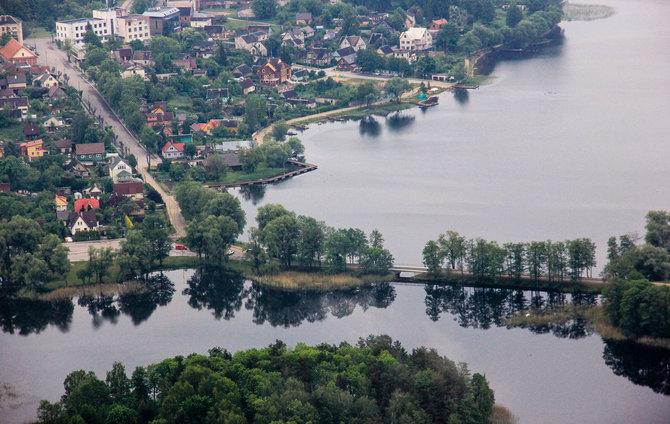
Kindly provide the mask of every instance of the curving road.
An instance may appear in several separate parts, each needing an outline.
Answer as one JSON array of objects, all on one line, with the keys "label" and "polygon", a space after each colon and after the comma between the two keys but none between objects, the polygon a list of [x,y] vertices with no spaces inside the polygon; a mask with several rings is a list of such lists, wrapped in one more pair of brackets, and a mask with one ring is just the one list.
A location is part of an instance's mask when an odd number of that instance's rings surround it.
[{"label": "curving road", "polygon": [[147,183],[160,193],[165,203],[169,219],[175,230],[174,237],[181,237],[185,235],[186,222],[174,197],[165,192],[162,188],[149,173],[147,169],[150,163],[156,164],[162,162],[158,156],[148,154],[133,135],[123,124],[101,95],[67,60],[66,54],[57,48],[50,38],[34,38],[28,42],[36,46],[40,64],[54,68],[69,77],[69,85],[81,91],[83,102],[90,106],[90,111],[98,117],[102,117],[105,125],[111,126],[120,146],[123,146],[124,154],[133,154],[137,160],[137,169]]}]

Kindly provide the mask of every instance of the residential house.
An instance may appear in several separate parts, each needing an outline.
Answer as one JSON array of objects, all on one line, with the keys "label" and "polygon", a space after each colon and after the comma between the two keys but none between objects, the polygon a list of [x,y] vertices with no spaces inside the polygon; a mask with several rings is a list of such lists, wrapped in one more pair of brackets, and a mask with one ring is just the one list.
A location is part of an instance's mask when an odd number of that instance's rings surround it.
[{"label": "residential house", "polygon": [[9,33],[12,38],[16,39],[19,43],[23,43],[23,35],[22,22],[20,19],[13,17],[9,15],[2,15],[0,18],[0,36],[4,35],[5,33]]},{"label": "residential house", "polygon": [[122,78],[129,78],[135,76],[133,75],[138,75],[144,79],[146,78],[146,74],[145,70],[142,66],[136,65],[126,64],[122,66],[121,74]]},{"label": "residential house", "polygon": [[191,48],[197,57],[206,59],[214,56],[219,46],[215,41],[211,40],[203,40],[197,42],[193,44]]},{"label": "residential house", "polygon": [[346,58],[347,63],[355,63],[356,59],[356,51],[351,47],[345,47],[347,48],[338,49],[335,53],[334,51],[333,57],[338,60],[338,61],[344,58]]},{"label": "residential house", "polygon": [[430,23],[429,28],[431,30],[440,30],[445,27],[448,22],[446,19],[442,18],[441,19],[435,20]]},{"label": "residential house", "polygon": [[123,48],[115,50],[112,50],[110,53],[111,58],[116,62],[120,63],[125,62],[132,60],[133,54],[133,52],[131,48],[127,47],[128,48]]},{"label": "residential house", "polygon": [[247,34],[235,38],[235,48],[238,49],[246,50],[255,56],[259,56],[264,57],[268,55],[267,49],[259,40],[258,36],[255,34]]},{"label": "residential house", "polygon": [[83,190],[84,195],[85,195],[90,198],[92,198],[99,199],[100,197],[103,193],[102,189],[99,187],[97,183],[94,183],[93,186],[87,188]]},{"label": "residential house", "polygon": [[14,74],[10,75],[6,78],[7,82],[7,88],[11,89],[15,91],[22,90],[27,87],[27,79],[25,74]]},{"label": "residential house", "polygon": [[255,86],[253,82],[248,78],[246,78],[241,81],[240,82],[241,88],[242,86],[243,93],[245,96],[255,91]]},{"label": "residential house", "polygon": [[33,124],[25,124],[23,127],[23,131],[24,137],[28,140],[33,140],[37,139],[40,135],[41,131],[39,125]]},{"label": "residential house", "polygon": [[70,213],[68,223],[68,227],[72,235],[74,235],[80,231],[89,231],[98,229],[99,226],[95,210],[90,210],[88,211],[74,212]]},{"label": "residential house", "polygon": [[19,145],[22,156],[26,156],[29,160],[40,157],[44,156],[44,154],[48,153],[43,146],[43,141],[44,140],[41,139],[32,141],[20,143]]},{"label": "residential house", "polygon": [[151,51],[145,50],[139,50],[134,52],[132,56],[132,60],[136,65],[140,65],[145,67],[148,66],[152,66],[155,62]]},{"label": "residential house", "polygon": [[9,98],[0,98],[0,108],[3,109],[7,108],[11,111],[16,111],[17,113],[12,117],[16,117],[17,114],[20,119],[24,119],[27,115],[29,106],[28,97],[13,97]]},{"label": "residential house", "polygon": [[139,200],[143,199],[143,182],[127,182],[121,183],[113,184],[113,193],[119,196],[124,196],[131,199],[135,200]]},{"label": "residential house", "polygon": [[306,64],[314,66],[321,66],[319,67],[329,66],[333,58],[333,54],[331,50],[326,48],[313,48],[306,53],[305,62]]},{"label": "residential house", "polygon": [[272,27],[271,25],[263,24],[252,24],[247,26],[247,32],[250,33],[254,33],[258,32],[265,33],[266,37],[270,37],[272,34]]},{"label": "residential house", "polygon": [[63,88],[59,86],[52,86],[47,93],[47,97],[54,100],[60,99],[68,96],[67,95],[67,94]]},{"label": "residential house", "polygon": [[372,30],[374,32],[387,32],[390,34],[394,34],[397,32],[390,24],[386,18],[375,25]]},{"label": "residential house", "polygon": [[89,143],[85,144],[75,144],[75,154],[77,158],[80,162],[86,163],[101,162],[106,161],[105,147],[104,143]]},{"label": "residential house", "polygon": [[72,151],[73,142],[70,140],[66,139],[62,139],[54,142],[54,144],[56,148],[56,154],[63,154],[68,155],[73,152]]},{"label": "residential house", "polygon": [[57,128],[60,128],[66,125],[62,118],[51,115],[43,122],[43,126],[50,132],[54,132]]},{"label": "residential house", "polygon": [[20,42],[13,38],[4,46],[0,50],[0,56],[4,61],[15,64],[18,63],[26,63],[32,66],[36,66],[38,56],[31,50],[26,47]]},{"label": "residential house", "polygon": [[170,159],[178,159],[184,157],[184,143],[177,143],[167,142],[161,150],[163,158]]},{"label": "residential house", "polygon": [[36,78],[36,80],[33,80],[33,85],[35,85],[35,81],[37,81],[41,87],[50,88],[54,86],[58,86],[60,84],[59,83],[56,76],[52,74],[47,72],[48,73],[44,73]]},{"label": "residential house", "polygon": [[83,198],[75,200],[75,212],[87,211],[95,209],[99,209],[100,205],[99,204],[99,200],[96,198]]},{"label": "residential house", "polygon": [[273,87],[290,80],[291,76],[291,66],[283,62],[278,58],[270,58],[264,65],[260,67],[257,73],[259,79],[259,83],[264,86],[268,86]]},{"label": "residential house", "polygon": [[407,60],[409,63],[414,62],[417,58],[417,52],[413,50],[399,49],[393,49],[393,56],[399,58],[403,58]]},{"label": "residential house", "polygon": [[325,42],[326,41],[329,40],[336,39],[341,31],[341,27],[335,27],[337,28],[325,30],[326,31],[323,38]]},{"label": "residential house", "polygon": [[[309,76],[309,71],[305,69],[292,69],[292,81],[305,81]],[[331,56],[332,58],[332,53]]]},{"label": "residential house", "polygon": [[230,97],[229,90],[228,88],[220,88],[216,89],[207,89],[206,94],[206,100],[209,101],[214,100],[221,99],[222,102],[227,102]]},{"label": "residential house", "polygon": [[304,38],[307,39],[314,37],[315,33],[315,31],[312,27],[308,26],[303,26],[305,27],[300,28],[304,35]]},{"label": "residential house", "polygon": [[388,45],[383,45],[377,49],[377,53],[383,56],[389,56],[393,55],[393,49]]},{"label": "residential house", "polygon": [[361,37],[357,36],[347,36],[342,39],[338,48],[342,49],[350,47],[356,52],[367,47],[366,43]]},{"label": "residential house", "polygon": [[194,28],[203,28],[206,26],[212,26],[214,16],[210,14],[198,12],[197,11],[192,14],[190,22],[190,26]]},{"label": "residential house", "polygon": [[367,44],[369,46],[375,46],[382,42],[383,40],[383,35],[380,33],[372,33],[369,40]]},{"label": "residential house", "polygon": [[167,124],[171,123],[174,119],[174,112],[164,112],[160,107],[156,107],[158,108],[153,109],[150,113],[146,114],[147,125],[153,129],[156,125]]},{"label": "residential house", "polygon": [[300,26],[311,25],[312,21],[312,14],[310,13],[296,13],[295,26]]},{"label": "residential house", "polygon": [[236,152],[226,152],[221,155],[228,168],[233,171],[238,171],[242,169],[242,164]]},{"label": "residential house", "polygon": [[432,46],[432,36],[426,28],[422,28],[414,27],[416,28],[411,28],[401,34],[399,40],[399,45],[400,49],[414,51],[429,50]]},{"label": "residential house", "polygon": [[115,183],[127,182],[133,180],[132,172],[132,168],[129,164],[119,157],[113,157],[109,166],[109,174],[114,184]]},{"label": "residential house", "polygon": [[186,57],[179,59],[175,59],[171,62],[176,66],[182,68],[189,71],[193,71],[193,70],[197,69],[197,63],[195,58],[193,58],[186,56]]},{"label": "residential house", "polygon": [[348,55],[340,58],[337,63],[337,68],[341,70],[348,71],[357,71],[358,69],[356,62],[355,56]]},{"label": "residential house", "polygon": [[205,32],[206,32],[208,37],[217,40],[221,40],[228,39],[232,33],[232,31],[226,31],[224,25],[210,25],[204,27]]},{"label": "residential house", "polygon": [[232,73],[236,78],[245,77],[253,74],[253,72],[251,68],[245,64],[241,64],[233,69]]},{"label": "residential house", "polygon": [[63,211],[67,210],[68,205],[68,201],[66,197],[60,195],[56,195],[54,199],[54,203],[56,211]]},{"label": "residential house", "polygon": [[65,165],[65,171],[69,172],[78,177],[85,178],[89,176],[89,172],[88,168],[81,163],[75,158],[71,158]]}]

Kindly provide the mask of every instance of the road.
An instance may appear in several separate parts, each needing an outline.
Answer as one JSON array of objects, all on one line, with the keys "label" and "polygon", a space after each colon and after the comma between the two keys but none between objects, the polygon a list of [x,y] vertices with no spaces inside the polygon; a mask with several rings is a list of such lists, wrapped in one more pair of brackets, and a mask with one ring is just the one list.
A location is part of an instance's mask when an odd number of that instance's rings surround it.
[{"label": "road", "polygon": [[69,84],[82,92],[82,99],[89,105],[92,113],[103,118],[105,125],[110,126],[117,137],[117,141],[124,147],[124,154],[133,154],[137,160],[137,168],[144,180],[160,193],[165,203],[169,219],[175,230],[174,237],[181,237],[185,235],[186,222],[174,197],[165,192],[162,188],[148,172],[147,167],[150,162],[156,164],[161,162],[160,158],[154,155],[150,156],[133,135],[123,124],[97,90],[87,81],[81,75],[67,60],[66,54],[57,48],[50,38],[34,38],[27,42],[36,46],[39,56],[39,63],[56,69],[69,77]]},{"label": "road", "polygon": [[[115,249],[120,249],[120,242],[124,239],[114,239],[112,240],[102,240],[82,242],[73,242],[64,244],[70,249],[68,256],[71,262],[76,262],[87,261],[89,258],[88,253],[89,247],[93,247],[97,249],[109,247]],[[176,244],[173,244],[168,256],[194,256],[197,254],[189,250],[178,250],[174,248]],[[231,257],[235,259],[243,259],[243,253],[241,248],[237,247],[230,248],[236,252]]]},{"label": "road", "polygon": [[[337,70],[336,67],[326,68],[325,69],[301,65],[297,65],[300,67],[318,72],[320,71],[324,71],[326,75],[338,79],[361,79],[381,81],[385,81],[392,78],[379,75],[366,75],[353,72]],[[456,83],[450,82],[445,82],[414,78],[405,78],[412,84],[421,84],[422,82],[427,85],[429,84],[433,87],[450,88],[456,85]]]}]

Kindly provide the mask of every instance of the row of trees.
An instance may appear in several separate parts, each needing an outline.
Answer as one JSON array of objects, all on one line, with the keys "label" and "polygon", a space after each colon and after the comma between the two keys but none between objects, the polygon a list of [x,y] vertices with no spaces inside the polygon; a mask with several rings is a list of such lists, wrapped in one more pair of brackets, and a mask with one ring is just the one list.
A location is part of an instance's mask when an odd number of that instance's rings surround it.
[{"label": "row of trees", "polygon": [[278,204],[268,204],[258,209],[257,220],[258,227],[250,228],[250,247],[246,256],[258,273],[274,272],[273,266],[268,263],[268,255],[278,259],[285,267],[290,267],[296,260],[305,267],[324,267],[327,272],[336,273],[345,271],[347,263],[357,263],[363,273],[386,274],[393,263],[393,258],[390,252],[383,247],[383,236],[375,229],[368,237],[362,230],[353,228],[345,229],[335,229],[311,217],[299,216]]},{"label": "row of trees", "polygon": [[64,381],[65,392],[59,402],[42,401],[37,412],[41,423],[89,422],[110,423],[203,423],[207,422],[236,423],[317,423],[327,424],[350,423],[486,423],[494,403],[494,393],[483,375],[470,373],[465,364],[458,365],[431,349],[420,347],[409,353],[396,341],[387,336],[371,336],[359,340],[357,347],[342,342],[339,346],[324,344],[312,347],[300,343],[292,350],[279,340],[264,349],[250,349],[232,354],[221,348],[210,349],[208,356],[194,354],[186,358],[179,356],[146,367],[137,367],[128,379],[123,364],[116,362],[103,381],[90,372],[81,370],[70,373]]},{"label": "row of trees", "polygon": [[169,254],[172,242],[169,237],[169,224],[159,215],[154,214],[146,216],[142,222],[127,230],[125,240],[121,241],[121,249],[89,247],[89,258],[84,267],[77,271],[77,276],[84,284],[93,283],[99,284],[105,281],[113,281],[109,277],[112,267],[118,263],[118,272],[116,276],[116,281],[121,282],[137,277],[146,279],[151,271],[162,265],[163,261]]},{"label": "row of trees", "polygon": [[561,242],[543,241],[536,241],[528,243],[506,243],[501,246],[495,241],[487,241],[481,238],[467,239],[453,231],[448,231],[434,240],[428,241],[423,250],[423,262],[432,275],[440,275],[446,262],[447,274],[456,269],[467,270],[475,278],[486,277],[496,281],[502,274],[519,280],[526,273],[535,281],[545,278],[551,281],[562,281],[567,277],[577,281],[585,275],[589,278],[596,263],[595,252],[596,246],[590,239],[584,238]]},{"label": "row of trees", "polygon": [[636,337],[643,336],[662,337],[666,338],[670,337],[670,287],[666,285],[661,286],[655,285],[645,280],[621,280],[617,279],[604,291],[605,303],[605,309],[608,316],[614,325],[620,328],[628,335]]},{"label": "row of trees", "polygon": [[70,262],[68,256],[69,249],[62,244],[58,236],[54,234],[47,234],[36,221],[18,216],[14,216],[8,221],[0,221],[0,287],[4,289],[8,288],[12,289],[23,288],[37,289],[45,283],[55,279],[65,279],[70,267]]}]

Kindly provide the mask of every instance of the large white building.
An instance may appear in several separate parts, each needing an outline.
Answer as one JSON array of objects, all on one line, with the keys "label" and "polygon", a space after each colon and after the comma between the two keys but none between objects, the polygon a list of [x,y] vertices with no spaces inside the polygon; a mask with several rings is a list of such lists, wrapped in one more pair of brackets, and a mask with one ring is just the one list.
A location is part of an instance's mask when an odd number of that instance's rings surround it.
[{"label": "large white building", "polygon": [[81,18],[72,20],[56,22],[56,39],[62,42],[68,39],[74,44],[83,43],[84,36],[87,30],[87,26],[90,25],[95,34],[104,42],[106,41],[111,34],[111,30],[108,24],[103,19],[89,18]]},{"label": "large white building", "polygon": [[125,9],[117,8],[108,8],[110,9],[93,10],[93,18],[86,18],[67,21],[61,21],[56,23],[57,40],[64,41],[69,38],[74,44],[83,43],[83,39],[88,25],[90,25],[96,35],[104,42],[108,40],[111,35],[120,37],[126,43],[136,40],[145,41],[150,40],[151,36],[150,31],[150,20],[148,16],[138,15],[129,15]]},{"label": "large white building", "polygon": [[399,46],[401,50],[408,50],[412,51],[419,50],[429,50],[432,46],[432,37],[426,28],[413,27],[402,33],[399,39]]}]

